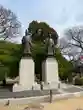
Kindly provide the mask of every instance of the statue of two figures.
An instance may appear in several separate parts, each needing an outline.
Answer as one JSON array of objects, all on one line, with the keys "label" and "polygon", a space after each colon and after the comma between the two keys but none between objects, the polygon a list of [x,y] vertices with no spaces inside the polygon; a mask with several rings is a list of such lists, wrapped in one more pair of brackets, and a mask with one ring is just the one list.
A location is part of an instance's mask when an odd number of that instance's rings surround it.
[{"label": "statue of two figures", "polygon": [[[45,40],[44,37],[43,38],[44,34],[43,36],[43,30],[42,29],[38,29],[34,35],[31,34],[27,32],[27,29],[25,32],[25,36],[23,36],[22,43],[23,52],[23,56],[27,56],[28,57],[29,56],[30,58],[31,54],[31,50],[33,47],[32,46],[33,42],[31,41],[39,39],[38,40],[42,39],[39,37],[42,37],[43,39],[41,41],[45,44],[46,44],[47,55],[50,56],[54,56],[55,54],[55,49],[56,43],[54,43],[58,41],[54,41],[53,37],[52,39],[52,34],[49,34],[47,38]],[[56,37],[56,36],[55,35],[55,37]],[[56,38],[56,40],[57,40],[57,39]]]}]

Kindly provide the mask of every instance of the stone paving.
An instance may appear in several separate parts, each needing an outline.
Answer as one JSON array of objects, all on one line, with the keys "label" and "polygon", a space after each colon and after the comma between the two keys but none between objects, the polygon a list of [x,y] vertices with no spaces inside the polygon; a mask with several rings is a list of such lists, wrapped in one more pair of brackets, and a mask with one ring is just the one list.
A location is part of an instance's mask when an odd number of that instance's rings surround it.
[{"label": "stone paving", "polygon": [[[9,91],[12,89],[8,88],[10,89],[6,88],[8,87],[4,88],[1,86],[0,87],[0,99],[7,98],[14,98],[12,97],[16,98],[14,97],[18,98],[27,97],[31,97],[40,96],[49,95],[49,90],[42,90],[44,91],[37,90],[33,90],[32,92],[32,90],[20,92],[13,92]],[[79,92],[83,91],[83,88],[81,87],[79,87],[71,85],[63,84],[63,88],[59,89],[55,90],[57,89],[53,90],[53,94],[57,94],[66,93],[70,93]]]},{"label": "stone paving", "polygon": [[[13,98],[17,97],[16,98],[29,97],[34,97],[32,96],[36,97],[34,96],[40,96],[49,95],[49,90],[42,90],[44,91],[34,90],[32,92],[32,90],[20,92],[12,92],[7,90],[6,92],[6,90],[2,92],[2,89],[0,92],[0,98],[11,98],[15,97]],[[59,90],[53,90],[53,94],[59,94],[61,93],[57,91]]]},{"label": "stone paving", "polygon": [[71,88],[62,89],[65,91],[70,93],[79,92],[83,91],[83,89],[81,88],[73,87],[69,87]]}]

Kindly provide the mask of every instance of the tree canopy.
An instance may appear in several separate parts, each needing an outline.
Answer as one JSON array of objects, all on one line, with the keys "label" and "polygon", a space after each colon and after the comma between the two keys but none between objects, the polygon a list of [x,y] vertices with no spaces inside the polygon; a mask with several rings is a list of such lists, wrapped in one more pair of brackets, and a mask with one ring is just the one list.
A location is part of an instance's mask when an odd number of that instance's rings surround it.
[{"label": "tree canopy", "polygon": [[[67,79],[67,77],[71,75],[72,71],[71,73],[72,70],[72,66],[73,67],[71,62],[67,61],[62,55],[59,48],[56,48],[55,58],[57,59],[59,67],[59,75],[61,79]],[[32,21],[29,25],[28,31],[33,34],[34,32],[35,34],[36,30],[40,28],[43,29],[45,37],[46,35],[47,37],[47,34],[51,32],[55,32],[56,34],[56,36],[58,36],[57,32],[51,27],[46,23],[44,22],[39,22],[39,23],[36,21]],[[41,69],[40,65],[41,67],[41,64],[37,62],[41,62],[42,64],[42,60],[46,58],[44,48],[43,50],[44,45],[43,47],[41,43],[38,44],[37,43],[34,49],[34,51],[32,55],[33,55],[36,62],[36,70],[37,74],[39,70],[40,74],[41,72],[42,71],[38,69]],[[37,55],[38,53],[38,57]]]},{"label": "tree canopy", "polygon": [[55,30],[51,27],[45,22],[42,22],[32,21],[29,25],[28,29],[29,33],[33,33],[32,34],[36,33],[37,29],[41,28],[43,31],[45,37],[49,36],[48,35],[48,33],[50,33],[54,32],[56,34],[54,38],[56,41],[56,37],[59,37],[56,31],[57,30]]},{"label": "tree canopy", "polygon": [[0,71],[0,76],[3,72],[3,75],[6,71],[7,75],[7,76],[12,77],[14,77],[18,75],[19,61],[21,57],[21,46],[18,44],[11,43],[6,41],[0,41],[0,64],[1,62]]},{"label": "tree canopy", "polygon": [[19,37],[21,33],[21,29],[20,31],[21,28],[21,24],[18,20],[16,14],[14,13],[9,9],[7,9],[0,5],[0,38],[1,38],[5,39],[3,40],[17,37]]},{"label": "tree canopy", "polygon": [[48,32],[54,32],[56,31],[47,24],[48,23],[42,22],[32,21],[29,25],[28,29],[30,33],[35,33],[37,29],[42,28],[40,29],[44,29],[43,30],[46,35]]},{"label": "tree canopy", "polygon": [[64,57],[62,55],[60,51],[60,48],[57,48],[56,51],[55,58],[57,59],[58,63],[59,71],[59,75],[62,80],[66,80],[68,77],[72,75],[73,66],[71,61],[69,61]]},{"label": "tree canopy", "polygon": [[[0,41],[0,61],[1,65],[2,65],[4,66],[0,66],[0,75],[3,80],[3,76],[5,75],[5,72],[7,76],[10,77],[16,77],[18,74],[19,66],[19,62],[21,58],[22,54],[21,44],[17,44],[6,41]],[[64,79],[64,78],[66,79],[67,78],[70,73],[71,75],[72,66],[71,62],[67,61],[62,55],[59,48],[56,48],[56,52],[55,57],[57,59],[59,66],[59,74],[60,78]],[[43,61],[46,57],[45,54],[45,50],[43,48],[42,43],[39,43],[35,45],[32,55],[33,58],[36,63],[35,70],[36,73],[41,73],[41,67],[42,59]],[[41,22],[39,23],[35,21],[32,21],[29,25],[29,31],[34,33],[37,30],[35,29],[42,28],[45,30],[43,31],[47,30],[47,33],[51,31],[56,31],[47,24],[43,22],[41,24]],[[57,36],[57,31],[56,34]],[[46,35],[46,32],[45,33]]]},{"label": "tree canopy", "polygon": [[79,55],[80,57],[83,53],[83,26],[74,26],[76,27],[68,28],[64,31],[64,35],[63,38],[60,39],[60,46],[62,54],[67,56],[71,58],[73,60],[75,60],[79,58]]}]

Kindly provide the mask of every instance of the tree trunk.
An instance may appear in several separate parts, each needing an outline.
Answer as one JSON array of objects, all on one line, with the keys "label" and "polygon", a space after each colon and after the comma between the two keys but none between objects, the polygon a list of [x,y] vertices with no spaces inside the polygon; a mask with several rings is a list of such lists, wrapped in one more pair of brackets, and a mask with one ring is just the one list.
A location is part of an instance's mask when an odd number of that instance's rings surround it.
[{"label": "tree trunk", "polygon": [[72,83],[73,79],[72,75],[69,75],[68,79],[68,83]]},{"label": "tree trunk", "polygon": [[6,79],[3,79],[3,86],[7,85],[6,84]]}]

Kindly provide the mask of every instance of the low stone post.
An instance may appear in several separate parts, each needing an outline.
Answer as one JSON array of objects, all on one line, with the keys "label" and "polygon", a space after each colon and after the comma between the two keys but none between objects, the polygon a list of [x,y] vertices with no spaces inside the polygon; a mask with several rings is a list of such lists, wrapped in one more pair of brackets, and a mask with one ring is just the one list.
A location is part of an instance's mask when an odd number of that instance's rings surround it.
[{"label": "low stone post", "polygon": [[50,103],[52,103],[52,90],[50,90]]},{"label": "low stone post", "polygon": [[41,90],[43,90],[43,83],[41,81]]}]

